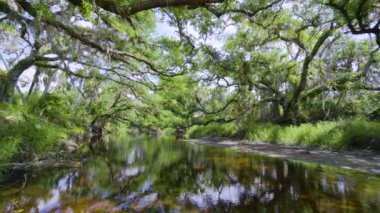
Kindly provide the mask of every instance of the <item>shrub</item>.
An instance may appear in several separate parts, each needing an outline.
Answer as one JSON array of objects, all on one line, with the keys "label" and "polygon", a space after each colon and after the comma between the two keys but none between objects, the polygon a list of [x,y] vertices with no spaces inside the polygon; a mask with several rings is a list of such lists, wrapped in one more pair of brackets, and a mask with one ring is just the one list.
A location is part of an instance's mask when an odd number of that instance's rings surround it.
[{"label": "shrub", "polygon": [[70,116],[69,117],[70,112],[69,101],[68,99],[69,98],[54,94],[46,94],[40,98],[38,95],[32,96],[29,100],[29,104],[28,111],[33,114],[46,119],[49,121],[59,125],[69,126]]},{"label": "shrub", "polygon": [[40,118],[33,114],[27,112],[26,107],[15,107],[11,105],[1,105],[0,110],[0,162],[6,162],[12,160],[13,157],[18,156],[18,161],[27,160],[34,154],[42,154],[56,148],[58,143],[68,138],[73,131],[62,126],[56,124],[43,118]]},{"label": "shrub", "polygon": [[21,141],[19,138],[11,137],[7,137],[5,138],[1,138],[0,141],[0,163],[6,162],[8,161],[17,153],[18,147]]},{"label": "shrub", "polygon": [[245,126],[240,132],[238,128],[234,123],[222,124],[214,123],[204,126],[195,126],[190,129],[187,134],[190,138],[209,137],[232,137],[238,134],[247,139],[252,141],[272,143],[298,145],[314,146],[323,148],[336,149],[365,149],[380,150],[380,122],[368,121],[364,119],[352,119],[354,120],[330,121],[322,121],[314,124],[310,123],[305,123],[298,126],[291,125],[287,126],[283,126],[275,124],[265,123],[252,123]]},{"label": "shrub", "polygon": [[244,131],[246,138],[255,141],[288,144],[295,144],[312,146],[316,146],[324,148],[345,148],[364,149],[366,148],[371,149],[380,150],[380,123],[361,119],[353,119],[355,120],[337,121],[325,121],[314,124],[306,123],[299,126],[283,126],[271,124],[264,124],[254,123],[249,125]]},{"label": "shrub", "polygon": [[191,138],[196,138],[208,136],[206,137],[231,137],[235,136],[238,132],[238,128],[236,124],[232,123],[222,123],[224,124],[216,123],[211,123],[205,126],[194,126],[189,129],[187,133],[187,136]]}]

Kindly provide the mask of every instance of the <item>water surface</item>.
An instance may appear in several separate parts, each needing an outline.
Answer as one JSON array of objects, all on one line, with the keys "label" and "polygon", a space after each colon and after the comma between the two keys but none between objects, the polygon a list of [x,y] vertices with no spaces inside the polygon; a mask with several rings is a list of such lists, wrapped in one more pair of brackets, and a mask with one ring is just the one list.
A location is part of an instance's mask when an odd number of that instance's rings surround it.
[{"label": "water surface", "polygon": [[108,144],[107,149],[93,154],[80,169],[67,171],[57,170],[42,171],[28,174],[26,188],[20,189],[22,183],[12,185],[12,187],[0,186],[0,212],[10,212],[18,210],[25,212],[116,212],[120,211],[135,212],[147,211],[154,212],[186,212],[190,211],[217,212],[379,212],[380,206],[380,177],[372,175],[316,165],[291,162],[248,153],[240,153],[233,150],[165,139],[151,140],[141,138],[132,140],[120,140],[116,143]]}]

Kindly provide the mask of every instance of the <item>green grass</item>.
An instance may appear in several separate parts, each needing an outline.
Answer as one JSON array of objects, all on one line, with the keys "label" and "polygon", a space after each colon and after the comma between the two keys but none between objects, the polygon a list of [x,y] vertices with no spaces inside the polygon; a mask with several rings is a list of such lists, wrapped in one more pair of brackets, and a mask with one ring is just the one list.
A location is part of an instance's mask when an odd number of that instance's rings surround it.
[{"label": "green grass", "polygon": [[17,153],[17,150],[21,140],[19,138],[13,137],[7,137],[5,138],[1,138],[0,143],[0,163],[3,162],[5,162],[11,159],[14,154]]},{"label": "green grass", "polygon": [[269,124],[259,124],[257,123],[249,125],[245,131],[245,137],[250,140],[255,141],[284,144],[291,144],[313,146],[325,148],[344,149],[380,149],[380,123],[368,121],[361,119],[356,119],[352,120],[331,122],[321,122],[314,124],[306,123],[299,126],[284,126]]},{"label": "green grass", "polygon": [[222,124],[216,123],[211,123],[205,126],[194,126],[189,129],[187,133],[187,137],[193,138],[206,137],[230,137],[235,136],[238,132],[239,129],[236,124],[232,123],[226,123]]},{"label": "green grass", "polygon": [[232,137],[239,135],[243,138],[257,142],[261,142],[283,144],[312,146],[330,149],[365,149],[380,150],[380,122],[369,121],[362,119],[352,119],[354,120],[336,121],[326,121],[315,123],[317,124],[306,123],[299,126],[283,126],[274,124],[252,123],[239,130],[236,125],[232,123],[228,124],[216,124],[216,123],[205,126],[195,126],[189,130],[188,135],[190,138],[209,137]]},{"label": "green grass", "polygon": [[69,138],[70,135],[78,131],[78,128],[68,128],[57,124],[40,117],[27,111],[25,107],[18,107],[10,105],[0,105],[0,163],[5,163],[13,160],[18,161],[30,160],[33,155],[42,155],[59,147],[59,143]]}]

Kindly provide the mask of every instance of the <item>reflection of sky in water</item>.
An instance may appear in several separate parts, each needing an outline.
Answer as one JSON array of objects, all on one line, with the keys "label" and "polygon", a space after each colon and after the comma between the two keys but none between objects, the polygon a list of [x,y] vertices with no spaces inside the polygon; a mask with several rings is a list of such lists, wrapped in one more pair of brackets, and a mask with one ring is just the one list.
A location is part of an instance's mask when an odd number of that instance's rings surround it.
[{"label": "reflection of sky in water", "polygon": [[323,191],[326,191],[328,186],[327,185],[327,180],[325,176],[323,176],[320,181],[321,183],[321,185],[323,189]]},{"label": "reflection of sky in water", "polygon": [[292,200],[298,200],[299,198],[299,196],[297,192],[295,191],[293,186],[290,186],[289,192]]},{"label": "reflection of sky in water", "polygon": [[260,198],[260,202],[264,203],[268,203],[273,200],[274,196],[275,196],[273,192],[265,192],[263,197]]},{"label": "reflection of sky in water", "polygon": [[[308,168],[291,162],[281,161],[273,161],[269,159],[249,156],[242,153],[224,153],[215,149],[210,152],[206,149],[179,147],[167,147],[163,144],[152,143],[147,146],[132,145],[120,158],[113,156],[107,160],[107,164],[102,163],[107,156],[100,156],[79,170],[75,173],[68,173],[57,180],[55,175],[45,180],[52,184],[41,184],[45,179],[38,182],[30,190],[41,190],[36,192],[27,192],[27,186],[24,194],[6,197],[7,203],[1,201],[3,195],[0,190],[0,212],[6,207],[11,210],[11,199],[18,199],[20,205],[25,205],[26,212],[50,212],[54,211],[73,212],[85,211],[90,208],[111,208],[115,206],[127,211],[147,211],[151,208],[161,209],[165,208],[166,212],[199,208],[211,211],[215,208],[223,208],[227,205],[232,208],[240,208],[244,206],[263,208],[274,207],[267,212],[290,212],[294,206],[293,212],[302,212],[306,209],[311,211],[310,202],[314,202],[315,206],[326,205],[322,208],[331,208],[336,212],[344,212],[342,201],[350,205],[357,205],[364,199],[372,205],[378,206],[379,194],[373,193],[369,201],[367,191],[376,190],[363,184],[369,178],[363,179],[335,171]],[[175,158],[171,158],[173,151],[177,152]],[[356,206],[348,206],[356,210]],[[367,187],[364,191],[362,185]],[[359,205],[359,210],[364,209]],[[151,150],[146,150],[148,146]]]},{"label": "reflection of sky in water", "polygon": [[284,160],[283,167],[283,173],[285,178],[289,177],[288,176],[288,163],[285,161]]},{"label": "reflection of sky in water", "polygon": [[121,181],[129,177],[133,177],[138,175],[140,173],[144,171],[144,168],[142,167],[127,167],[129,168],[122,169],[120,172],[119,182],[120,181]]},{"label": "reflection of sky in water", "polygon": [[39,212],[41,213],[50,211],[60,207],[60,193],[58,189],[52,189],[51,192],[51,196],[49,199],[45,200],[42,198],[37,199],[37,207]]},{"label": "reflection of sky in water", "polygon": [[[37,204],[37,208],[39,213],[45,212],[49,212],[56,209],[61,207],[60,198],[60,194],[69,190],[73,188],[74,182],[74,178],[78,176],[78,173],[70,173],[59,180],[56,188],[51,189],[50,193],[51,197],[45,200],[44,198],[38,198],[36,202]],[[70,212],[70,209],[68,209],[68,212]]]},{"label": "reflection of sky in water", "polygon": [[133,164],[134,163],[138,160],[143,159],[144,155],[144,150],[138,147],[133,147],[130,151],[127,158],[126,159],[126,164],[129,165]]},{"label": "reflection of sky in water", "polygon": [[141,191],[144,192],[149,191],[152,187],[152,183],[153,185],[152,181],[149,180],[145,182],[144,183]]},{"label": "reflection of sky in water", "polygon": [[204,190],[204,192],[196,193],[186,193],[179,196],[179,200],[183,202],[184,202],[188,201],[194,205],[198,206],[200,208],[204,208],[209,206],[218,204],[218,202],[237,204],[241,203],[240,202],[240,196],[244,194],[247,191],[244,187],[239,184],[235,184],[233,185],[225,185],[218,189],[217,188],[209,187]]},{"label": "reflection of sky in water", "polygon": [[345,193],[345,182],[343,181],[337,181],[336,185],[337,184],[338,193],[344,195]]},{"label": "reflection of sky in water", "polygon": [[159,193],[154,193],[147,195],[141,198],[139,201],[137,205],[138,206],[134,208],[137,210],[138,210],[147,206],[153,203],[157,200],[158,194]]},{"label": "reflection of sky in water", "polygon": [[72,189],[74,181],[74,178],[78,176],[78,173],[74,173],[73,175],[72,173],[67,175],[66,176],[58,181],[58,186],[57,186],[59,191],[66,191]]},{"label": "reflection of sky in water", "polygon": [[129,154],[127,158],[127,163],[128,165],[134,163],[136,159],[136,149],[132,149],[132,150]]},{"label": "reflection of sky in water", "polygon": [[271,175],[273,179],[277,179],[277,170],[274,168],[273,167]]},{"label": "reflection of sky in water", "polygon": [[122,170],[121,174],[122,172],[122,176],[128,176],[126,177],[136,176],[139,172],[140,171],[139,167],[130,167],[132,168],[127,168],[123,170]]}]

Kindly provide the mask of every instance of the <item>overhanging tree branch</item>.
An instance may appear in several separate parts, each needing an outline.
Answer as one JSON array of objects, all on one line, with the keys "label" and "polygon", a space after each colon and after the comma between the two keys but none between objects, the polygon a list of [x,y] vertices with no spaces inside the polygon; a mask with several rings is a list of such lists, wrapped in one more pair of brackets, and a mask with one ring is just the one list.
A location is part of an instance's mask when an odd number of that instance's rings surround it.
[{"label": "overhanging tree branch", "polygon": [[298,101],[302,91],[305,90],[307,82],[307,78],[310,64],[319,50],[323,44],[335,30],[331,25],[331,28],[325,31],[319,38],[315,44],[310,54],[307,54],[304,61],[302,68],[301,74],[301,78],[300,82],[294,92],[291,100],[290,103],[293,104]]},{"label": "overhanging tree branch", "polygon": [[283,0],[276,0],[264,6],[256,8],[255,10],[247,10],[242,8],[232,9],[221,10],[218,8],[212,5],[204,5],[203,7],[205,8],[219,18],[224,15],[227,14],[236,13],[245,15],[251,18],[257,15],[258,13],[269,9],[275,5],[281,2]]},{"label": "overhanging tree branch", "polygon": [[[132,59],[138,62],[145,64],[151,70],[155,73],[159,75],[168,76],[175,76],[184,74],[182,73],[169,73],[161,71],[156,68],[154,64],[147,60],[139,57],[130,53],[123,51],[107,48],[96,42],[91,40],[88,36],[80,32],[76,29],[57,20],[53,18],[46,18],[42,21],[54,27],[62,30],[71,37],[80,41],[84,44],[102,53],[111,57],[112,59],[126,63],[131,63],[126,59],[128,58]],[[24,0],[16,0],[22,8],[30,14],[37,17],[37,13],[34,9],[30,3]]]},{"label": "overhanging tree branch", "polygon": [[[355,82],[367,76],[371,66],[375,63],[376,63],[375,59],[375,55],[380,49],[380,47],[371,52],[369,57],[365,65],[364,66],[362,71],[355,73],[348,73],[336,79],[330,80],[323,84],[312,88],[306,91],[306,93],[302,95],[301,99],[305,99],[310,97],[314,97],[319,94],[325,91],[332,89],[341,91],[345,90],[349,89],[345,86],[346,83],[351,82]],[[374,87],[370,85],[364,84],[360,84],[355,86],[353,86],[357,89],[376,91],[378,91],[378,87]]]},{"label": "overhanging tree branch", "polygon": [[[337,3],[332,0],[330,0],[325,3],[325,5],[329,6],[340,13],[342,15],[346,22],[347,26],[350,30],[352,34],[374,34],[377,38],[377,42],[380,47],[380,18],[377,22],[373,27],[367,26],[363,23],[363,17],[362,10],[361,10],[363,6],[366,2],[366,0],[360,1],[354,17],[350,16],[350,15],[346,7],[346,4],[342,4],[342,5]],[[359,26],[355,26],[354,22],[355,18],[357,21],[357,25]]]},{"label": "overhanging tree branch", "polygon": [[[213,4],[217,3],[221,3],[225,0],[147,0],[137,1],[133,4],[122,6],[118,0],[95,0],[93,1],[96,5],[96,6],[105,10],[121,16],[121,17],[126,18],[137,13],[157,8],[173,7],[186,6],[199,6]],[[82,0],[68,0],[75,5],[82,6],[83,2]]]}]

